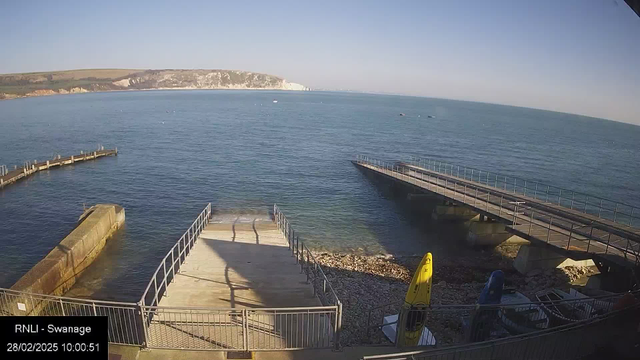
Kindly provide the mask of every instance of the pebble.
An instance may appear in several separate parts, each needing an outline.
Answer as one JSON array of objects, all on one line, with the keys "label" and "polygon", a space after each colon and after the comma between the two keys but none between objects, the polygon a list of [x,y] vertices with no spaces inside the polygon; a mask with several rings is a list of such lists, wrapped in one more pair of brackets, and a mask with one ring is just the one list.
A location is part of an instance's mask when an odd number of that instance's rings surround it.
[{"label": "pebble", "polygon": [[[343,331],[341,335],[341,345],[346,346],[389,343],[377,330],[368,330],[381,322],[384,315],[397,313],[403,301],[413,274],[421,259],[422,255],[394,256],[386,254],[368,255],[341,253],[318,252],[314,254],[343,304]],[[473,304],[477,301],[479,294],[492,271],[499,269],[505,273],[505,285],[514,287],[519,291],[535,300],[535,293],[551,287],[567,288],[569,283],[592,270],[584,268],[572,267],[544,271],[540,270],[532,270],[524,277],[513,268],[513,258],[517,252],[511,246],[505,249],[499,247],[494,251],[477,252],[474,257],[465,257],[443,260],[434,255],[434,273],[431,300],[431,305]],[[460,315],[441,315],[430,323],[430,327],[442,345],[456,342],[461,336]]]}]

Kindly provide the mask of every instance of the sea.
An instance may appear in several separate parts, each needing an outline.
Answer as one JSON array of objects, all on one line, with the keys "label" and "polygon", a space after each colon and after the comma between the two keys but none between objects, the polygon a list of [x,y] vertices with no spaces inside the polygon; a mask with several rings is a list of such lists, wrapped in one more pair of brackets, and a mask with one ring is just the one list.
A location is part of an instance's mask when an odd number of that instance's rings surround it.
[{"label": "sea", "polygon": [[416,97],[330,92],[245,91],[239,90],[154,91],[91,93],[0,101],[0,163],[10,168],[28,161],[40,161],[96,149],[117,147],[119,156],[43,171],[0,191],[0,287],[9,287],[72,231],[85,207],[98,203],[117,203],[126,209],[126,223],[78,282],[79,296],[110,300],[137,301],[162,258],[209,202],[217,214],[268,213],[276,203],[290,220],[302,240],[318,251],[411,255],[433,252],[435,263],[441,258],[453,259],[462,252],[472,251],[461,244],[465,234],[461,225],[435,223],[356,168],[351,162],[359,154],[386,160],[409,160],[413,155],[525,178],[640,207],[640,126],[563,113],[499,105]]}]

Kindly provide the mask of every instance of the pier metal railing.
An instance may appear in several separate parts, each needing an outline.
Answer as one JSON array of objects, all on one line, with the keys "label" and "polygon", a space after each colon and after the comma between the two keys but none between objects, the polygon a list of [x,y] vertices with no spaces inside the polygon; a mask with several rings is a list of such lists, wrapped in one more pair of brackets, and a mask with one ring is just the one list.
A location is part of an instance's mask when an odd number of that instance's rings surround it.
[{"label": "pier metal railing", "polygon": [[453,176],[524,196],[527,196],[546,203],[559,205],[566,208],[624,225],[635,227],[640,227],[640,209],[635,206],[559,187],[549,185],[542,182],[511,176],[465,166],[457,165],[430,158],[411,157],[410,163],[428,170]]},{"label": "pier metal railing", "polygon": [[[551,301],[536,301],[521,303],[490,305],[438,305],[406,307],[402,301],[371,307],[368,312],[366,327],[367,330],[362,339],[363,343],[390,345],[401,347],[405,346],[405,332],[414,330],[418,319],[423,319],[428,332],[424,332],[423,343],[432,347],[440,347],[473,342],[479,342],[547,329],[554,328],[603,315],[613,311],[617,302],[625,296],[631,296],[640,301],[640,290],[628,293],[618,293],[591,297],[571,298]],[[389,339],[389,327],[395,328],[395,338]]]},{"label": "pier metal railing", "polygon": [[162,298],[167,292],[168,285],[173,281],[181,266],[189,254],[201,232],[209,222],[211,218],[211,203],[209,203],[201,213],[197,217],[187,230],[168,252],[162,260],[154,273],[141,298],[142,305],[147,306],[157,306]]},{"label": "pier metal railing", "polygon": [[335,323],[332,323],[335,337],[334,342],[334,347],[339,348],[342,317],[342,304],[328,278],[320,265],[315,258],[312,252],[300,238],[278,206],[274,203],[273,212],[275,221],[281,231],[287,240],[289,248],[296,260],[300,266],[301,272],[305,273],[308,282],[311,282],[314,292],[324,306],[335,306],[337,311],[335,318]]},{"label": "pier metal railing", "polygon": [[211,204],[208,204],[184,234],[161,261],[138,303],[118,302],[79,299],[31,293],[0,288],[0,316],[107,316],[109,324],[109,343],[135,345],[147,348],[209,350],[239,350],[243,351],[274,350],[292,350],[310,348],[338,348],[342,317],[342,305],[331,285],[309,250],[298,237],[293,241],[294,232],[283,214],[274,205],[275,215],[279,226],[287,238],[296,260],[314,287],[314,291],[324,306],[276,308],[222,308],[158,306],[162,297],[168,295],[167,290],[203,230],[211,218]]},{"label": "pier metal railing", "polygon": [[382,173],[467,205],[477,210],[509,222],[515,233],[542,241],[565,250],[577,251],[605,256],[612,255],[636,265],[640,265],[640,242],[630,239],[622,232],[602,222],[593,220],[584,223],[561,217],[539,209],[513,198],[507,193],[498,189],[492,191],[490,187],[466,181],[461,178],[417,171],[399,163],[375,159],[364,156],[358,156],[355,162],[373,167]]},{"label": "pier metal railing", "polygon": [[325,307],[259,308],[223,308],[219,309],[202,307],[158,307],[146,306],[144,318],[150,320],[147,326],[148,344],[149,348],[176,349],[259,351],[264,350],[295,350],[309,348],[329,348],[333,346],[334,338],[333,325],[336,321],[336,306]]},{"label": "pier metal railing", "polygon": [[0,288],[0,315],[7,316],[108,316],[108,341],[115,344],[134,345],[144,346],[145,342],[143,322],[143,311],[140,304],[97,300],[81,299],[31,293]]},{"label": "pier metal railing", "polygon": [[[611,311],[582,320],[520,334],[507,336],[479,342],[469,341],[441,346],[431,346],[420,350],[368,356],[363,356],[363,360],[414,360],[477,359],[481,360],[506,359],[581,359],[593,354],[602,347],[608,346],[613,342],[621,338],[627,341],[628,346],[633,347],[631,337],[637,332],[638,318],[640,311],[640,303],[623,307],[613,307]],[[609,350],[607,356],[613,356]]]}]

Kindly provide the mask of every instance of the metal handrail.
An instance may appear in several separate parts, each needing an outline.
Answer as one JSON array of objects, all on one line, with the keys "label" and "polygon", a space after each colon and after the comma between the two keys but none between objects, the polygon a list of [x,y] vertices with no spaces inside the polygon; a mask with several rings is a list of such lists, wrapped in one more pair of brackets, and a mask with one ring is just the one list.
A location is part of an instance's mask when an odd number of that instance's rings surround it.
[{"label": "metal handrail", "polygon": [[[211,219],[211,203],[208,203],[204,210],[198,216],[187,230],[165,256],[154,273],[142,296],[140,301],[142,305],[149,306],[158,305],[161,297],[167,293],[168,284],[172,282],[176,274],[192,248],[201,232]],[[154,295],[151,302],[147,305],[146,298],[152,284],[154,285]],[[159,286],[157,277],[161,269],[163,270],[163,275]],[[166,264],[169,259],[171,260],[169,268]],[[172,276],[168,280],[168,275]]]},{"label": "metal handrail", "polygon": [[[238,308],[222,307],[191,306],[144,306],[145,309],[152,309],[185,310],[199,310],[222,311],[237,311],[242,310]],[[257,308],[247,308],[248,311],[299,311],[306,310],[304,311],[325,310],[335,310],[336,306],[320,306],[298,307],[283,307],[265,308],[261,307]]]},{"label": "metal handrail", "polygon": [[21,291],[3,288],[0,287],[0,292],[4,293],[8,293],[21,296],[36,296],[56,300],[79,302],[90,304],[118,305],[129,306],[135,306],[138,304],[131,302],[122,302],[102,300],[95,300],[89,299],[75,298],[60,296],[40,294]]},{"label": "metal handrail", "polygon": [[118,344],[146,346],[146,338],[144,329],[143,308],[140,304],[99,300],[81,299],[59,296],[41,294],[0,288],[0,316],[108,316],[108,342]]},{"label": "metal handrail", "polygon": [[[401,352],[376,355],[363,356],[361,360],[412,360],[438,358],[436,359],[449,358],[449,355],[454,354],[456,358],[474,358],[473,350],[489,349],[491,354],[492,359],[495,350],[504,357],[506,354],[498,349],[500,345],[520,343],[524,344],[525,353],[521,353],[522,348],[515,348],[509,349],[513,352],[509,358],[513,358],[528,357],[521,354],[529,355],[530,353],[526,351],[529,348],[525,342],[533,339],[554,336],[567,332],[574,331],[578,331],[594,325],[598,325],[609,320],[619,317],[628,319],[630,315],[636,313],[640,308],[640,304],[637,304],[619,309],[616,309],[601,315],[567,324],[522,334],[514,335],[487,341],[473,342],[448,346],[440,348]],[[620,322],[610,323],[607,324],[613,329],[620,327]],[[540,358],[534,355],[527,358]],[[581,358],[587,354],[582,355],[574,358]],[[487,353],[483,351],[483,355],[486,357]],[[544,352],[548,355],[543,358],[549,357],[548,352]],[[582,342],[578,342],[579,347]],[[565,346],[570,345],[568,342]],[[572,346],[577,344],[571,343]]]},{"label": "metal handrail", "polygon": [[[565,218],[557,217],[547,213],[543,213],[530,207],[521,207],[522,203],[518,204],[510,204],[509,199],[505,202],[505,194],[501,192],[494,192],[478,186],[446,177],[414,171],[408,171],[406,167],[395,163],[370,158],[366,156],[357,155],[356,162],[375,166],[385,172],[400,174],[398,176],[425,182],[429,190],[437,193],[442,188],[446,189],[441,191],[444,196],[447,190],[455,192],[462,191],[461,201],[475,208],[477,200],[485,202],[485,208],[479,210],[489,212],[489,204],[501,215],[508,215],[513,217],[512,225],[516,227],[521,219],[529,223],[528,236],[534,227],[540,227],[540,224],[534,225],[534,219],[538,222],[548,218],[548,226],[543,227],[547,232],[547,242],[549,242],[552,233],[567,236],[567,235],[551,226],[568,231],[567,246],[567,251],[572,240],[582,241],[587,240],[587,253],[600,254],[596,251],[589,252],[592,240],[606,246],[604,254],[608,254],[610,249],[615,249],[621,252],[626,260],[630,255],[634,264],[640,264],[640,252],[638,248],[640,244],[627,238],[617,235],[621,239],[626,241],[626,246],[622,247],[611,242],[611,231],[598,226],[598,231],[604,232],[608,240],[599,239],[593,235],[593,231],[595,222],[591,222],[591,230],[589,234],[574,230],[585,226]],[[569,228],[563,229],[561,224],[568,224]],[[473,202],[467,203],[467,198],[473,198]],[[475,190],[475,194],[470,194],[469,190]],[[524,211],[521,215],[517,210]],[[584,238],[576,238],[577,235]],[[416,176],[410,175],[415,172]],[[492,196],[495,201],[491,202]]]},{"label": "metal handrail", "polygon": [[[529,305],[531,304],[536,305],[544,305],[549,304],[554,305],[558,305],[576,302],[582,302],[595,300],[596,301],[605,301],[620,298],[626,294],[630,294],[636,297],[640,297],[640,290],[627,291],[629,292],[606,294],[590,296],[583,298],[575,298],[552,301],[532,301],[520,303],[511,303],[503,305],[481,304],[449,304],[451,305],[442,304],[436,305],[430,304],[427,308],[436,309],[491,309],[503,307],[509,307]],[[399,307],[406,303],[403,301],[395,301],[382,305],[378,305],[369,309],[369,313],[378,310],[391,307]]]},{"label": "metal handrail", "polygon": [[538,181],[500,174],[471,167],[453,164],[429,158],[411,157],[411,163],[429,170],[481,183],[498,189],[511,190],[516,194],[532,196],[538,200],[543,197],[546,202],[558,205],[615,222],[624,225],[635,227],[640,226],[640,208],[632,205],[595,196],[580,192],[546,184]]},{"label": "metal handrail", "polygon": [[[342,303],[339,299],[334,289],[322,268],[311,251],[298,236],[288,220],[276,204],[274,204],[273,209],[274,219],[277,225],[287,240],[288,246],[296,260],[300,265],[301,271],[307,275],[307,280],[312,282],[314,293],[319,299],[323,305],[331,304],[337,307],[336,323],[334,325],[334,330],[335,338],[334,343],[336,348],[339,348],[339,341],[342,324]],[[325,296],[328,292],[330,296],[330,301],[328,302]],[[310,278],[312,274],[314,278]]]}]

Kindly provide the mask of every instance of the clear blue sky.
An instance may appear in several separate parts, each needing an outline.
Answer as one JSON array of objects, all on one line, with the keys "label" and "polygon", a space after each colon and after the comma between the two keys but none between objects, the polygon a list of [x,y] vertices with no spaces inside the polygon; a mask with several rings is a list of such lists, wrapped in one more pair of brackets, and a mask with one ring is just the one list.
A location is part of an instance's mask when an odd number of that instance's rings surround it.
[{"label": "clear blue sky", "polygon": [[202,68],[235,69],[269,73],[315,88],[345,89],[406,94],[507,104],[576,113],[640,124],[640,18],[621,0],[524,0],[458,1],[454,0],[420,1],[181,1],[5,1],[0,2],[0,73],[86,68]]}]

